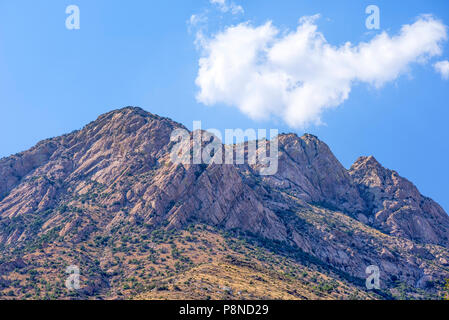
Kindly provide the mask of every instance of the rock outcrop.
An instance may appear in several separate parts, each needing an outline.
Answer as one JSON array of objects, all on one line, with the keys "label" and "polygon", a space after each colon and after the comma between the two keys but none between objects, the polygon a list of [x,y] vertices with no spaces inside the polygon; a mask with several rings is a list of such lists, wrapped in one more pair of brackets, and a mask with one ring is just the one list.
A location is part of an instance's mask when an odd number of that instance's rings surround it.
[{"label": "rock outcrop", "polygon": [[436,203],[432,200],[420,194],[417,188],[408,180],[400,176],[397,172],[386,169],[379,164],[375,158],[371,157],[362,157],[357,160],[350,169],[349,173],[353,180],[357,185],[360,193],[366,204],[365,215],[369,222],[376,227],[381,229],[391,234],[415,240],[419,242],[441,244],[447,246],[449,238],[449,223],[448,216],[444,210]]}]

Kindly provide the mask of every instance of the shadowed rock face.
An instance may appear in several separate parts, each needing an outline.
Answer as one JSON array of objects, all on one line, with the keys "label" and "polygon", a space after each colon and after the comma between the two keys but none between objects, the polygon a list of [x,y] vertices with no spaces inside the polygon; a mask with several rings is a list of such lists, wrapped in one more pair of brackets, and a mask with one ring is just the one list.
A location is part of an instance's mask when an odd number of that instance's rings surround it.
[{"label": "shadowed rock face", "polygon": [[[445,273],[436,266],[449,260],[446,249],[425,249],[424,244],[436,244],[447,248],[449,236],[449,217],[439,205],[420,194],[416,187],[393,171],[384,168],[372,157],[362,157],[347,171],[331,152],[327,145],[312,135],[297,136],[293,134],[279,136],[279,170],[274,176],[259,176],[256,165],[189,165],[173,164],[170,160],[170,152],[174,143],[170,141],[171,131],[183,125],[136,108],[129,107],[105,114],[79,131],[41,142],[28,151],[0,160],[0,242],[1,246],[14,247],[29,242],[50,230],[56,230],[61,237],[71,234],[77,235],[64,241],[81,243],[101,232],[117,232],[124,221],[152,227],[182,228],[191,223],[200,222],[226,229],[236,229],[269,239],[283,242],[318,258],[324,263],[363,279],[366,265],[377,264],[383,271],[411,284],[423,286],[429,278],[443,279]],[[425,259],[434,261],[428,264]]]}]

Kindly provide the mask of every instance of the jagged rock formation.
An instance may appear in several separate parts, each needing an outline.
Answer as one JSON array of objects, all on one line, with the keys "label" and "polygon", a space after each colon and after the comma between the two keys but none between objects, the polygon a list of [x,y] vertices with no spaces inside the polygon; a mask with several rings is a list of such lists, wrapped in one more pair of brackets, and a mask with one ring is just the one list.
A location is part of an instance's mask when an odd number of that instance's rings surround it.
[{"label": "jagged rock formation", "polygon": [[282,243],[289,248],[318,259],[329,269],[340,271],[360,279],[364,279],[366,265],[377,264],[385,276],[384,288],[394,288],[398,281],[412,287],[435,291],[448,274],[449,217],[439,205],[420,194],[414,185],[394,172],[384,168],[372,157],[360,158],[348,171],[341,165],[324,142],[311,135],[298,136],[291,134],[279,136],[279,170],[274,176],[260,176],[255,165],[191,165],[173,164],[169,158],[173,144],[169,136],[174,129],[184,127],[174,121],[151,114],[141,109],[129,107],[105,114],[79,131],[41,142],[30,150],[0,160],[0,248],[4,255],[22,261],[25,269],[31,248],[65,248],[90,244],[100,238],[108,238],[111,246],[90,252],[88,260],[102,258],[98,267],[101,275],[86,292],[108,292],[114,289],[113,275],[105,276],[113,263],[114,239],[133,230],[138,234],[149,233],[160,228],[181,230],[192,224],[202,223],[223,230],[237,230],[250,236]]},{"label": "jagged rock formation", "polygon": [[350,169],[349,173],[355,183],[356,183],[361,195],[365,201],[365,211],[366,217],[362,218],[375,226],[384,230],[389,233],[426,243],[432,243],[441,244],[447,246],[449,238],[449,225],[448,216],[440,206],[432,200],[421,195],[418,190],[411,182],[404,178],[399,176],[397,172],[386,169],[381,166],[374,157],[362,157],[357,160]]}]

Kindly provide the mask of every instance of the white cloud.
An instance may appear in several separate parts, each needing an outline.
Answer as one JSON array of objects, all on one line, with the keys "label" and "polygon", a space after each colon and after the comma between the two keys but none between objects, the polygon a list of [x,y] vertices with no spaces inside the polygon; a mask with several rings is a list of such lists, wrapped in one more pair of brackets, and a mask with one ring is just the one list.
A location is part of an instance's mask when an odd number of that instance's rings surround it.
[{"label": "white cloud", "polygon": [[199,24],[199,23],[203,23],[207,21],[207,17],[201,14],[194,14],[190,16],[189,23],[191,26],[195,26]]},{"label": "white cloud", "polygon": [[445,60],[444,61],[440,61],[434,64],[434,67],[437,72],[440,73],[443,79],[448,80],[449,78],[449,61]]},{"label": "white cloud", "polygon": [[210,3],[217,5],[221,11],[226,13],[229,12],[233,14],[237,14],[244,13],[244,8],[243,10],[242,6],[236,4],[232,1],[224,0],[210,0]]},{"label": "white cloud", "polygon": [[356,82],[363,82],[379,87],[408,71],[410,64],[414,62],[425,63],[431,57],[442,54],[441,44],[447,37],[446,26],[429,15],[421,17],[412,25],[404,25],[398,35],[390,36],[384,32],[378,35],[368,42],[364,42],[354,45],[349,42],[338,47],[329,44],[322,33],[318,32],[315,22],[318,16],[300,18],[298,29],[289,33],[281,33],[270,21],[258,27],[245,23],[230,27],[210,38],[202,38],[201,45],[203,55],[199,62],[199,71],[196,83],[200,89],[196,99],[207,105],[222,103],[237,107],[244,113],[254,119],[266,119],[273,116],[279,117],[292,127],[304,127],[313,123],[319,123],[324,110],[341,105],[349,96],[352,85]]},{"label": "white cloud", "polygon": [[198,14],[193,14],[187,22],[188,29],[189,33],[194,32],[192,31],[201,32],[203,30],[208,21],[208,18],[206,14],[202,13]]}]

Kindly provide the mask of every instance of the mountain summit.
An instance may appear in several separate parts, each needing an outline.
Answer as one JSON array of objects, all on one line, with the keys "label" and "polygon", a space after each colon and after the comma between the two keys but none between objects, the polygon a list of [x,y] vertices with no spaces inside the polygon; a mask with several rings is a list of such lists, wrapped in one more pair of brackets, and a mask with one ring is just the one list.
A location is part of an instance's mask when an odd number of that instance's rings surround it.
[{"label": "mountain summit", "polygon": [[[361,298],[410,297],[437,297],[448,274],[449,217],[437,203],[421,195],[414,185],[394,171],[385,168],[372,157],[360,157],[348,171],[339,162],[326,144],[313,135],[279,135],[279,165],[277,173],[271,176],[260,176],[255,165],[185,165],[172,163],[170,157],[173,144],[169,138],[174,129],[186,129],[183,125],[134,107],[127,107],[103,115],[79,131],[40,142],[29,150],[0,160],[0,292],[7,297],[27,296],[121,298],[195,298],[218,297],[215,292],[232,297],[230,290],[220,290],[221,282],[233,278],[232,272],[254,276],[256,286],[240,291],[240,298],[347,298],[356,295]],[[64,287],[64,267],[75,264],[80,267],[84,283],[80,291],[67,293]],[[382,277],[382,290],[374,294],[364,289],[365,269],[371,265],[379,266]],[[332,289],[315,291],[312,279],[333,279]],[[264,285],[271,281],[280,288],[268,292]],[[210,288],[207,294],[199,289],[203,285]],[[315,278],[299,275],[314,272]],[[39,273],[44,282],[36,280]]]}]

